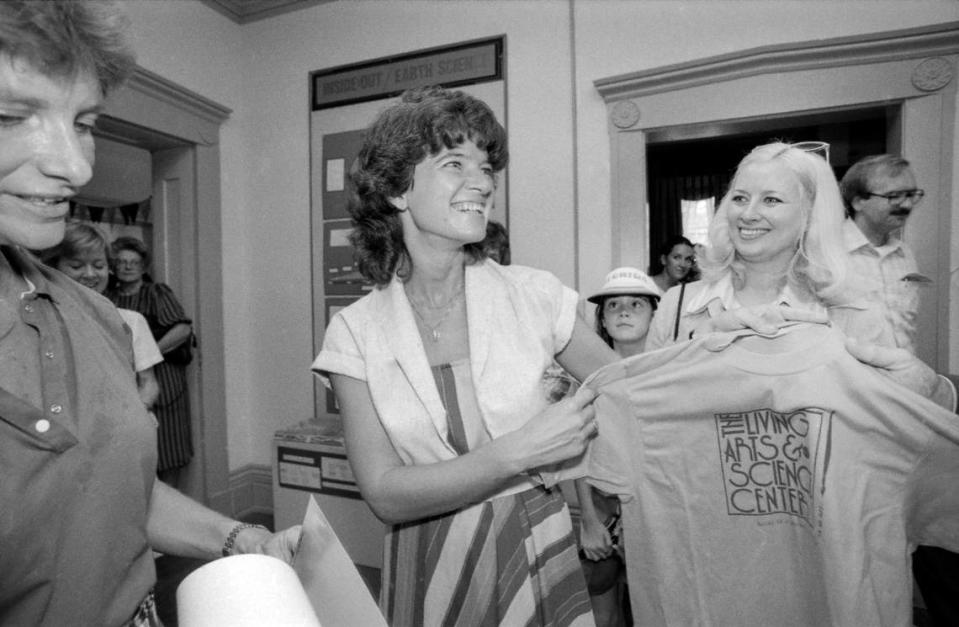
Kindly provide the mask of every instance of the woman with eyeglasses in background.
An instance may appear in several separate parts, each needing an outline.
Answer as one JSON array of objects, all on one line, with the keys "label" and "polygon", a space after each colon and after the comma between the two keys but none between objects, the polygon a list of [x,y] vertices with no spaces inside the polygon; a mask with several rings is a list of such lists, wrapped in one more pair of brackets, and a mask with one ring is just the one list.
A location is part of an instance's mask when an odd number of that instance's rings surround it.
[{"label": "woman with eyeglasses in background", "polygon": [[165,360],[154,367],[160,390],[159,398],[154,408],[158,423],[158,477],[171,486],[178,487],[181,469],[188,464],[193,455],[186,367],[191,359],[190,345],[193,337],[191,322],[171,288],[163,283],[151,281],[146,273],[150,258],[145,244],[137,238],[125,236],[116,238],[112,245],[114,270],[116,283],[106,294],[118,307],[137,311],[145,317]]}]

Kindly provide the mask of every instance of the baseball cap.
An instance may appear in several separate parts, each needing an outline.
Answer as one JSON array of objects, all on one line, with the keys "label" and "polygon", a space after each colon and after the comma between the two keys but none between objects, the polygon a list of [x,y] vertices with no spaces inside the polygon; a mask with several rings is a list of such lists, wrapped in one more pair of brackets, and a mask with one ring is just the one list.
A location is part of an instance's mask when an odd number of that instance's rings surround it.
[{"label": "baseball cap", "polygon": [[623,295],[645,295],[660,298],[661,292],[654,282],[647,274],[636,268],[630,267],[618,267],[606,275],[604,285],[598,292],[587,298],[589,302],[599,304],[605,297]]}]

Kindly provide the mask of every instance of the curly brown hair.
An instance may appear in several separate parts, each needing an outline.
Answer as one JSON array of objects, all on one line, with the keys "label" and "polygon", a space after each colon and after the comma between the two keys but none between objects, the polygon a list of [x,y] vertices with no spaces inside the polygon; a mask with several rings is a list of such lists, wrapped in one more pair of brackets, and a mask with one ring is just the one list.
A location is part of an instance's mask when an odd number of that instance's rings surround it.
[{"label": "curly brown hair", "polygon": [[8,55],[10,59],[23,59],[45,76],[60,78],[74,78],[80,72],[91,72],[97,79],[102,95],[107,95],[121,85],[135,68],[135,58],[127,38],[128,20],[115,3],[105,0],[3,0],[0,4],[0,54]]},{"label": "curly brown hair", "polygon": [[[494,173],[502,171],[508,163],[506,132],[486,103],[464,92],[435,87],[425,87],[406,91],[397,103],[384,110],[366,130],[363,146],[351,167],[349,178],[349,210],[354,228],[350,236],[358,268],[362,275],[379,286],[387,285],[395,275],[406,279],[411,271],[411,260],[405,245],[398,209],[389,201],[405,193],[412,186],[414,167],[424,159],[469,140],[485,151]],[[482,242],[465,244],[464,249],[471,264],[486,257]]]}]

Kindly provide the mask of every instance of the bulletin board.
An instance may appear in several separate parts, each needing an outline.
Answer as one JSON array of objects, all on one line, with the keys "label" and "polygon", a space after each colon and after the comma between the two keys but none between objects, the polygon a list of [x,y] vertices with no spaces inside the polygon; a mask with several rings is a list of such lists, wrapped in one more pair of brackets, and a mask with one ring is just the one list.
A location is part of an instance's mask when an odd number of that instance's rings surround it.
[{"label": "bulletin board", "polygon": [[[370,292],[374,287],[357,271],[349,238],[352,227],[348,209],[347,174],[362,145],[364,129],[382,109],[393,103],[398,95],[409,88],[436,85],[459,89],[485,101],[506,128],[505,35],[406,53],[350,65],[310,72],[310,122],[311,238],[314,344],[314,354],[319,352],[327,324],[335,313]],[[339,414],[332,393],[315,379],[315,417],[329,420]],[[508,225],[508,172],[499,175],[492,219]]]}]

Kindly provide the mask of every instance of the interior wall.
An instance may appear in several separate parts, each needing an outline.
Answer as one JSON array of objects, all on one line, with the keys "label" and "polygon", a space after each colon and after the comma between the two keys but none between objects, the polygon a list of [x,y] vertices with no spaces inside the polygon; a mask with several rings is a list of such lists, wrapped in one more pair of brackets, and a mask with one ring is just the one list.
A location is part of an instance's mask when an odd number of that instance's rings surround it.
[{"label": "interior wall", "polygon": [[195,1],[159,2],[127,0],[142,66],[234,110],[222,133],[223,174],[225,331],[227,343],[227,399],[231,469],[269,462],[272,432],[312,416],[313,390],[309,366],[312,360],[309,235],[308,73],[313,70],[505,33],[507,42],[508,105],[513,165],[510,170],[512,244],[515,262],[546,267],[571,284],[575,281],[572,255],[541,255],[544,250],[574,250],[573,195],[568,19],[569,9],[565,2],[333,2],[239,27]]},{"label": "interior wall", "polygon": [[[624,2],[613,0],[523,0],[368,2],[337,1],[240,26],[196,1],[124,0],[132,19],[141,66],[234,110],[221,132],[227,401],[230,468],[269,463],[272,432],[311,416],[313,403],[309,233],[309,146],[308,71],[499,34],[507,35],[507,109],[511,154],[509,201],[514,262],[546,268],[583,293],[598,288],[610,265],[610,216],[609,141],[604,103],[592,83],[597,79],[756,46],[926,25],[959,19],[959,3],[852,0],[841,1],[663,0]],[[569,46],[572,22],[576,56]]]}]

